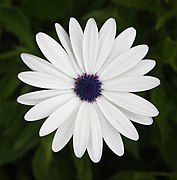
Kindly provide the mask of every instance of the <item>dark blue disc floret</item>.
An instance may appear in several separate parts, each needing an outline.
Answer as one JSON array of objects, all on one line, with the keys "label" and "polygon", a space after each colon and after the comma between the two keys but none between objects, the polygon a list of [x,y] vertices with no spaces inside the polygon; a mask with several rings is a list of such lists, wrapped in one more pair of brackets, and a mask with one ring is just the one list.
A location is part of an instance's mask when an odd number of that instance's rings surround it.
[{"label": "dark blue disc floret", "polygon": [[101,84],[102,84],[99,79],[97,75],[95,74],[89,75],[85,73],[85,74],[82,75],[75,79],[75,86],[74,91],[76,94],[82,101],[93,102],[97,99],[96,98],[100,96],[101,94]]}]

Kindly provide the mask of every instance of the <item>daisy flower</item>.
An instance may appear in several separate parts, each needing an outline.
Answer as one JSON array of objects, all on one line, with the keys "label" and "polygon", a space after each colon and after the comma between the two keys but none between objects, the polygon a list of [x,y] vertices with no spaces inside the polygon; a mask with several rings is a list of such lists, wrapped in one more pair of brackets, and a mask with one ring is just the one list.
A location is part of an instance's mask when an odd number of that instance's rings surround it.
[{"label": "daisy flower", "polygon": [[41,51],[47,60],[45,60],[30,54],[22,53],[21,57],[23,61],[32,71],[21,72],[17,77],[25,83],[35,87],[42,88],[42,90],[32,92],[22,95],[17,99],[19,103],[33,106],[24,117],[26,121],[34,121],[47,118],[41,127],[39,133],[40,136],[44,136],[56,131],[54,137],[52,144],[52,150],[55,152],[60,151],[68,142],[73,136],[73,147],[75,155],[79,158],[82,157],[86,150],[93,162],[99,162],[102,156],[103,140],[116,155],[121,156],[124,154],[124,147],[121,135],[136,141],[139,137],[138,133],[132,122],[134,122],[145,125],[150,125],[153,121],[152,117],[158,116],[158,111],[155,106],[148,101],[134,93],[152,89],[160,84],[159,79],[149,76],[143,76],[147,73],[155,66],[155,60],[145,59],[144,58],[148,51],[148,45],[139,45],[131,47],[135,38],[136,33],[135,29],[131,27],[126,29],[116,37],[116,21],[112,18],[108,19],[103,25],[99,31],[95,21],[92,17],[87,22],[84,32],[76,19],[71,18],[69,22],[69,36],[60,24],[55,24],[56,31],[61,44],[46,34],[41,32],[36,35],[36,41]]}]

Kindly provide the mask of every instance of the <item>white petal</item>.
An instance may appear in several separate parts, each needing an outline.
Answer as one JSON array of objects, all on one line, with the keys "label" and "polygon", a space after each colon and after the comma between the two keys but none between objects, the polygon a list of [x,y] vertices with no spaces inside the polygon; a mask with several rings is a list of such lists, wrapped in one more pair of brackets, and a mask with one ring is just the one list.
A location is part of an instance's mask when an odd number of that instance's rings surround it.
[{"label": "white petal", "polygon": [[83,32],[78,22],[75,18],[70,18],[69,27],[69,31],[71,43],[73,50],[74,53],[77,61],[83,73],[85,71],[84,67],[83,56],[82,45],[83,47]]},{"label": "white petal", "polygon": [[39,90],[41,91],[37,91],[24,94],[18,97],[17,101],[22,104],[29,105],[35,105],[42,101],[47,99],[58,95],[68,93],[66,92],[70,92],[73,90]]},{"label": "white petal", "polygon": [[113,45],[116,33],[116,23],[114,19],[112,18],[111,18],[109,19],[105,22],[100,30],[99,35],[99,51],[98,56],[97,63],[94,69],[96,73],[104,63],[110,52]]},{"label": "white petal", "polygon": [[75,123],[71,123],[71,122],[67,120],[67,122],[63,123],[57,130],[54,137],[52,144],[52,150],[55,152],[57,152],[61,150],[68,142],[71,138],[73,133],[73,124]]},{"label": "white petal", "polygon": [[128,138],[134,140],[138,140],[139,136],[138,133],[133,125],[130,121],[120,110],[103,98],[97,98],[97,102],[99,107],[104,115],[113,127],[119,131],[122,134]]},{"label": "white petal", "polygon": [[126,110],[127,109],[120,108],[119,106],[119,108],[131,121],[144,125],[151,125],[153,123],[153,119],[150,117],[139,115]]},{"label": "white petal", "polygon": [[64,82],[59,79],[56,77],[42,73],[38,72],[23,72],[18,75],[18,78],[25,83],[30,85],[33,86],[41,88],[56,89],[69,89],[74,87],[74,85],[72,81],[70,82],[65,82],[64,80]]},{"label": "white petal", "polygon": [[124,153],[124,147],[122,139],[119,132],[109,123],[103,114],[100,110],[99,107],[96,107],[97,112],[99,117],[102,129],[102,132],[103,138],[106,143],[113,152],[119,156],[122,156]]},{"label": "white petal", "polygon": [[126,76],[131,76],[144,75],[146,74],[154,68],[156,63],[155,62],[154,60],[146,60],[148,59],[144,60],[141,61],[129,70],[122,74],[121,73],[121,77]]},{"label": "white petal", "polygon": [[101,71],[102,73],[102,70],[106,68],[112,61],[123,53],[130,49],[134,41],[136,34],[136,30],[134,28],[130,27],[131,28],[128,28],[118,35],[114,42],[110,53],[105,63],[102,67],[100,71],[99,70],[99,75]]},{"label": "white petal", "polygon": [[89,105],[90,104],[86,102],[82,102],[82,103],[78,112],[78,115],[77,115],[75,124],[74,128],[73,141],[73,146],[75,155],[79,158],[82,157],[82,156],[84,153],[88,144],[89,139],[90,135],[90,127],[91,113],[91,109]]},{"label": "white petal", "polygon": [[102,88],[106,90],[114,91],[125,92],[138,92],[148,90],[153,88],[159,85],[160,84],[160,80],[154,77],[148,76],[131,76],[127,77],[118,77],[113,79],[109,79],[109,80],[103,82]]},{"label": "white petal", "polygon": [[83,41],[83,55],[85,68],[87,73],[89,74],[93,73],[93,68],[95,65],[97,56],[98,46],[98,29],[95,20],[92,18],[90,18],[87,22],[84,32]]},{"label": "white petal", "polygon": [[57,23],[56,22],[55,26],[57,34],[61,43],[65,49],[69,56],[75,69],[78,74],[81,74],[81,72],[80,68],[79,68],[73,52],[69,36],[68,35],[61,25]]},{"label": "white petal", "polygon": [[143,98],[137,95],[131,93],[111,92],[106,91],[102,92],[105,97],[114,103],[123,108],[136,114],[152,117],[157,116],[159,112],[158,111],[156,107],[151,103]]},{"label": "white petal", "polygon": [[41,127],[39,133],[40,136],[44,136],[49,134],[55,130],[62,125],[65,121],[66,120],[68,119],[72,112],[76,109],[79,104],[79,98],[77,97],[75,97],[73,98],[61,106],[53,113],[48,117]]},{"label": "white petal", "polygon": [[22,59],[27,66],[34,71],[40,72],[50,75],[58,77],[59,79],[67,81],[71,79],[70,77],[66,75],[55,67],[56,66],[52,66],[54,65],[50,63],[45,60],[42,59],[36,56],[30,54],[24,53],[22,53],[21,56]]},{"label": "white petal", "polygon": [[33,107],[27,112],[25,116],[25,120],[29,121],[33,121],[41,119],[46,117],[53,113],[53,112],[65,103],[71,99],[75,96],[74,93],[68,93],[70,94],[65,94],[50,98],[43,101]]},{"label": "white petal", "polygon": [[121,74],[127,71],[133,67],[135,65],[142,60],[147,53],[148,51],[148,46],[146,45],[139,45],[132,48],[119,56],[110,63],[103,71],[100,75],[100,77],[102,80],[106,80],[112,78]]},{"label": "white petal", "polygon": [[88,147],[87,146],[88,153],[92,161],[95,162],[95,163],[100,161],[102,155],[103,143],[102,136],[102,132],[100,122],[101,118],[100,120],[94,106],[96,105],[95,103],[93,104],[89,104],[91,108],[91,117],[90,122],[91,120],[90,137]]},{"label": "white petal", "polygon": [[57,42],[52,38],[46,34],[44,33],[38,33],[36,36],[36,40],[39,47],[42,52],[47,59],[60,70],[65,73],[72,77],[75,77],[77,74],[72,67],[71,61],[69,57],[65,51],[60,45],[58,42]]},{"label": "white petal", "polygon": [[68,142],[71,138],[73,134],[74,124],[78,111],[78,108],[76,108],[66,121],[66,122],[63,123],[57,130],[54,137],[52,144],[52,150],[55,152],[60,151]]}]

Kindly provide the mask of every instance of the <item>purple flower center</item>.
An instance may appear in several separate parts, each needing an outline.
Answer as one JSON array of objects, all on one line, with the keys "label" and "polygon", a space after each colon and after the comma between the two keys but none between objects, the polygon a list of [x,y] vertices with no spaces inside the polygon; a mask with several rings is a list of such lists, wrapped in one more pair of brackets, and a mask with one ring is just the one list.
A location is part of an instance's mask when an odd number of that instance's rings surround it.
[{"label": "purple flower center", "polygon": [[83,101],[94,102],[98,96],[99,97],[101,94],[101,84],[102,84],[99,80],[97,75],[95,74],[89,75],[85,73],[86,74],[84,74],[80,76],[76,79],[75,80],[75,86],[74,91],[79,98]]}]

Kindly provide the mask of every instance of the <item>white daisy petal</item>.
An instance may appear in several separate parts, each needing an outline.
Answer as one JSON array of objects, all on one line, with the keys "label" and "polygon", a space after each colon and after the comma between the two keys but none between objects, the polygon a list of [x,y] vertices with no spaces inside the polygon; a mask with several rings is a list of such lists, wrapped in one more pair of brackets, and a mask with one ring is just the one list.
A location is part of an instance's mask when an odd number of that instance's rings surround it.
[{"label": "white daisy petal", "polygon": [[72,112],[76,109],[79,104],[79,99],[76,97],[75,97],[71,99],[67,102],[61,106],[53,113],[48,117],[41,127],[39,133],[40,136],[44,136],[49,134],[56,130],[59,127],[68,119]]},{"label": "white daisy petal", "polygon": [[52,149],[54,152],[58,152],[59,151],[66,145],[71,138],[73,134],[73,124],[75,124],[67,120],[67,122],[63,123],[57,130],[54,137],[52,144]]},{"label": "white daisy petal", "polygon": [[69,27],[69,31],[71,43],[73,50],[74,53],[77,61],[83,73],[85,71],[84,67],[83,56],[82,45],[83,47],[83,32],[78,22],[75,18],[70,18]]},{"label": "white daisy petal", "polygon": [[90,122],[91,120],[90,136],[89,143],[87,149],[89,155],[92,161],[95,162],[95,163],[100,161],[102,155],[103,143],[102,136],[102,132],[100,122],[100,120],[103,120],[101,119],[99,119],[98,115],[95,109],[95,107],[96,103],[92,104],[90,104],[91,113],[91,117]]},{"label": "white daisy petal", "polygon": [[160,80],[154,77],[146,76],[131,76],[127,77],[122,77],[118,78],[110,79],[106,81],[104,81],[103,85],[103,89],[112,91],[127,92],[138,92],[148,90],[153,88],[159,85],[160,84]]},{"label": "white daisy petal", "polygon": [[34,71],[40,72],[51,75],[58,77],[60,80],[65,81],[71,80],[71,78],[60,71],[50,63],[45,60],[42,59],[36,56],[30,54],[24,53],[22,53],[21,56],[22,59],[27,66]]},{"label": "white daisy petal", "polygon": [[83,55],[84,63],[86,71],[88,74],[93,73],[92,70],[96,62],[98,47],[98,29],[95,20],[92,18],[90,18],[87,22],[84,32],[83,41]]},{"label": "white daisy petal", "polygon": [[25,120],[29,121],[33,121],[41,119],[47,117],[53,113],[57,109],[65,103],[74,97],[74,95],[73,93],[69,93],[67,94],[59,95],[45,100],[40,102],[40,103],[31,108],[26,114],[24,118],[25,118]]},{"label": "white daisy petal", "polygon": [[71,90],[39,90],[41,91],[37,91],[24,94],[18,97],[17,101],[22,104],[27,105],[35,105],[42,101],[52,97],[57,96],[61,94],[64,94],[68,92],[71,92]]},{"label": "white daisy petal", "polygon": [[112,78],[121,74],[127,71],[133,67],[135,65],[142,60],[147,53],[148,51],[148,46],[146,45],[139,45],[132,48],[119,56],[110,63],[103,71],[100,75],[100,77],[102,80],[106,80]]},{"label": "white daisy petal", "polygon": [[156,63],[155,62],[154,60],[146,60],[148,59],[144,60],[141,61],[129,70],[124,73],[120,75],[121,77],[126,76],[137,76],[144,75],[146,74],[154,68]]},{"label": "white daisy petal", "polygon": [[103,98],[98,98],[97,101],[99,107],[104,115],[113,127],[116,129],[122,134],[128,138],[134,140],[138,140],[139,136],[138,133],[133,125],[129,120],[120,110]]},{"label": "white daisy petal", "polygon": [[114,59],[126,51],[130,49],[135,39],[136,35],[136,30],[132,27],[130,27],[126,29],[121,33],[117,36],[115,40],[111,51],[109,57],[109,59]]},{"label": "white daisy petal", "polygon": [[106,59],[110,52],[113,45],[116,33],[116,23],[114,19],[112,18],[109,19],[105,22],[100,30],[99,35],[99,48],[97,62],[95,67],[94,69],[96,73],[104,63]]},{"label": "white daisy petal", "polygon": [[73,142],[73,146],[75,154],[78,158],[82,157],[85,151],[88,144],[89,139],[90,135],[90,127],[91,113],[91,109],[89,105],[90,104],[86,102],[82,102],[81,106],[80,106],[74,127]]},{"label": "white daisy petal", "polygon": [[61,150],[68,142],[71,138],[73,134],[74,127],[74,123],[78,112],[78,108],[76,108],[66,121],[66,122],[63,123],[57,130],[54,137],[52,144],[52,150],[55,152],[57,152]]},{"label": "white daisy petal", "polygon": [[65,49],[69,56],[75,69],[78,74],[82,73],[81,72],[80,68],[79,68],[73,52],[72,49],[70,39],[68,35],[61,25],[57,23],[56,22],[55,26],[57,34],[61,43]]},{"label": "white daisy petal", "polygon": [[52,38],[46,34],[44,33],[38,33],[36,36],[36,40],[39,47],[42,52],[47,59],[55,66],[60,70],[65,73],[72,77],[75,77],[77,74],[72,67],[71,60],[65,51],[60,45],[59,43],[58,43]]},{"label": "white daisy petal", "polygon": [[142,115],[145,116],[153,117],[157,116],[159,112],[158,111],[156,107],[151,103],[143,98],[137,95],[130,93],[116,92],[112,92],[104,91],[103,94],[105,97],[114,103],[123,108],[136,114]]},{"label": "white daisy petal", "polygon": [[151,125],[153,123],[153,119],[150,117],[139,115],[126,110],[127,109],[120,108],[119,106],[119,108],[131,121],[144,125]]},{"label": "white daisy petal", "polygon": [[130,27],[131,28],[128,28],[118,35],[114,42],[110,53],[105,63],[102,67],[98,73],[100,74],[112,61],[123,53],[130,49],[134,41],[136,34],[136,30],[134,28]]},{"label": "white daisy petal", "polygon": [[98,106],[96,106],[96,108],[100,121],[102,129],[102,132],[103,138],[106,143],[113,152],[119,156],[122,156],[124,153],[124,147],[122,139],[119,132],[109,123],[103,114],[100,110]]},{"label": "white daisy petal", "polygon": [[29,85],[41,88],[56,89],[69,89],[74,87],[72,86],[74,86],[72,81],[70,82],[64,82],[59,79],[56,77],[42,73],[38,72],[32,72],[28,71],[30,72],[23,72],[18,75],[18,78],[22,81]]}]

